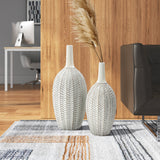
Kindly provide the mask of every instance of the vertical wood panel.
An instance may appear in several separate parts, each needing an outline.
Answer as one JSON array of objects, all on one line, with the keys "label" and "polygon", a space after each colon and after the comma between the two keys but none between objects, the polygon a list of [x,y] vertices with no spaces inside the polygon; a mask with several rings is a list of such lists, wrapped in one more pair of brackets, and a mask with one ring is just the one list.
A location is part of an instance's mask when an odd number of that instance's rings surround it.
[{"label": "vertical wood panel", "polygon": [[[140,118],[140,116],[133,116],[126,108],[121,102],[120,97],[120,46],[124,44],[136,43],[137,42],[145,44],[160,44],[160,0],[89,0],[94,5],[97,16],[97,25],[104,55],[104,59],[106,63],[106,77],[107,81],[111,86],[114,90],[117,98],[117,111],[116,118],[130,119],[131,118]],[[69,17],[71,13],[69,4],[70,0],[41,0],[42,2],[41,11],[42,9],[41,32],[41,45],[42,49],[41,54],[41,102],[42,118],[55,118],[54,115],[52,101],[52,89],[53,81],[57,73],[64,67],[65,63],[65,46],[68,44],[74,44],[74,57],[75,65],[81,72],[84,76],[86,80],[88,89],[96,82],[98,73],[98,61],[92,50],[88,48],[84,48],[79,44],[75,43],[72,33],[71,28],[70,18]]]}]

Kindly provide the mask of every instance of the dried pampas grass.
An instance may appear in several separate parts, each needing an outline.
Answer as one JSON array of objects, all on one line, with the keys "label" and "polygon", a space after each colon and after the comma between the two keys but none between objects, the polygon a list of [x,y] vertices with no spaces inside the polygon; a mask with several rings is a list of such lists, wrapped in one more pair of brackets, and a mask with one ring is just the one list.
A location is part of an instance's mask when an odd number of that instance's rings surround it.
[{"label": "dried pampas grass", "polygon": [[90,3],[89,4],[88,0],[72,0],[72,5],[73,16],[71,17],[73,25],[73,31],[76,35],[76,41],[84,44],[92,48],[95,52],[100,62],[103,62],[103,59],[101,47],[98,36],[98,34],[96,26],[96,15],[94,10]]},{"label": "dried pampas grass", "polygon": [[92,20],[94,24],[95,26],[96,24],[96,15],[94,10],[92,6],[91,4],[90,6],[90,2],[89,4],[87,0],[73,0],[72,7],[74,10],[81,8],[82,8],[87,11],[87,12],[89,16]]}]

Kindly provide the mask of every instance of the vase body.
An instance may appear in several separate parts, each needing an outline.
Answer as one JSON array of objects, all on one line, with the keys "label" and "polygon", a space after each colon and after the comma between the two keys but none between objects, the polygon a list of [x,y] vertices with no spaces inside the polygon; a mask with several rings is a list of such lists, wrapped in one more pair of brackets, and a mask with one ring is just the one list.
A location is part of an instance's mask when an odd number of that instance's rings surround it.
[{"label": "vase body", "polygon": [[53,103],[55,115],[57,122],[59,128],[62,129],[68,130],[72,130],[80,128],[85,114],[85,106],[87,93],[87,89],[85,80],[82,74],[74,67],[73,58],[73,47],[70,45],[68,45],[67,48],[66,61],[66,65],[57,75],[54,81],[53,88]]},{"label": "vase body", "polygon": [[105,63],[99,63],[99,67],[98,80],[91,88],[88,93],[86,101],[86,110],[88,122],[91,133],[96,135],[103,136],[104,136],[109,134],[113,124],[116,112],[116,98],[114,92],[105,79]]}]

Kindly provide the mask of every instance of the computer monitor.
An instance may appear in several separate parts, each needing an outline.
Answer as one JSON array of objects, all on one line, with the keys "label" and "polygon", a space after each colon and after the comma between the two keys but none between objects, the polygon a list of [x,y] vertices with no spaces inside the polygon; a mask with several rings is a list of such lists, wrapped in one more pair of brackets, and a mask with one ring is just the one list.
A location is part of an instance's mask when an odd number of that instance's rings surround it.
[{"label": "computer monitor", "polygon": [[34,44],[34,21],[21,21],[23,22],[12,23],[12,39],[14,40],[12,40],[15,46],[21,46],[23,44]]}]

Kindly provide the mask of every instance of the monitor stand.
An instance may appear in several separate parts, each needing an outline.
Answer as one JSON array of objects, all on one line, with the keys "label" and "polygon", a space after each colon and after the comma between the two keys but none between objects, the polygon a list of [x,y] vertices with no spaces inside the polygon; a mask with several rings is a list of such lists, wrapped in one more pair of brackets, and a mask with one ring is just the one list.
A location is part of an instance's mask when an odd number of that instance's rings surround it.
[{"label": "monitor stand", "polygon": [[22,42],[23,33],[19,33],[15,43],[15,46],[20,47]]}]

